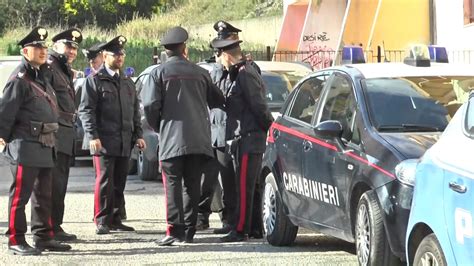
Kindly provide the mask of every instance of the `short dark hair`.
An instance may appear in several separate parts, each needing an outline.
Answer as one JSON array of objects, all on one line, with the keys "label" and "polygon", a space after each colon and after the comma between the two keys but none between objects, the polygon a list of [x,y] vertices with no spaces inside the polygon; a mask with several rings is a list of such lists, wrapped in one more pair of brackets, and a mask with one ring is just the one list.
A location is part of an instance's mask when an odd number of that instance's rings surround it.
[{"label": "short dark hair", "polygon": [[173,56],[180,55],[184,54],[185,48],[186,47],[184,43],[182,43],[178,44],[164,45],[165,51],[168,57]]},{"label": "short dark hair", "polygon": [[241,47],[239,46],[235,47],[234,48],[223,51],[224,52],[234,57],[238,57],[242,55]]}]

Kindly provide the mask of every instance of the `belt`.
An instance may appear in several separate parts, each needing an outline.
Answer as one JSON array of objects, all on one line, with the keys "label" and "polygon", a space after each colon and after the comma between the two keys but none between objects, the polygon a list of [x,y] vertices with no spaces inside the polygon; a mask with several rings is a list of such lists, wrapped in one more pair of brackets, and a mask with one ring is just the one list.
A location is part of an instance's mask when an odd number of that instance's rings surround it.
[{"label": "belt", "polygon": [[77,120],[77,113],[72,113],[60,111],[58,111],[59,115],[60,118],[64,119],[73,123],[75,123]]}]

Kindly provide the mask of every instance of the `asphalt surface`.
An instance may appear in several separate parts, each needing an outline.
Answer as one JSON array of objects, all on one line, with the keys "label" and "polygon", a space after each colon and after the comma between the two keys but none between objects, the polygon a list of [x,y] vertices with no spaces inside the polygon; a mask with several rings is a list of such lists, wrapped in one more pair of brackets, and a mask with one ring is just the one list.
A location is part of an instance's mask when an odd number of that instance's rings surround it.
[{"label": "asphalt surface", "polygon": [[[73,249],[68,252],[43,252],[42,256],[26,257],[11,255],[7,252],[7,237],[0,238],[0,265],[21,264],[107,264],[197,264],[201,265],[216,264],[257,264],[342,265],[357,265],[354,245],[341,240],[301,229],[294,244],[288,247],[274,247],[261,240],[253,240],[237,243],[220,243],[219,236],[212,233],[212,229],[221,226],[217,214],[211,215],[210,220],[211,229],[197,232],[194,243],[165,247],[158,247],[153,241],[163,238],[165,233],[165,223],[164,194],[162,182],[143,182],[135,176],[129,176],[125,194],[128,220],[123,223],[134,227],[136,232],[115,233],[99,236],[95,234],[95,227],[91,220],[93,215],[93,201],[94,173],[90,162],[85,161],[72,168],[66,199],[66,208],[63,228],[68,232],[77,234],[79,240],[71,243]],[[0,159],[0,232],[6,232],[8,221],[8,191],[12,178],[8,165]],[[27,205],[26,210],[28,222],[30,215],[30,205]],[[32,236],[28,232],[27,241],[31,244]]]}]

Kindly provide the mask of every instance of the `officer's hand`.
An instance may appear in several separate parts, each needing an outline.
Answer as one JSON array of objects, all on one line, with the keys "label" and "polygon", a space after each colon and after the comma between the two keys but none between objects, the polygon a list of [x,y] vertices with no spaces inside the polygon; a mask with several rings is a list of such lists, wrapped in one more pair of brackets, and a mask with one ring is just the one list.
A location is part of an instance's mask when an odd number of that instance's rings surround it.
[{"label": "officer's hand", "polygon": [[6,143],[3,138],[0,138],[0,152],[2,152],[6,145]]},{"label": "officer's hand", "polygon": [[139,149],[140,150],[142,151],[146,149],[146,144],[144,140],[145,139],[140,139],[142,138],[136,140],[136,145]]},{"label": "officer's hand", "polygon": [[92,153],[94,154],[99,151],[100,151],[102,147],[100,139],[94,139],[89,142],[89,146]]}]

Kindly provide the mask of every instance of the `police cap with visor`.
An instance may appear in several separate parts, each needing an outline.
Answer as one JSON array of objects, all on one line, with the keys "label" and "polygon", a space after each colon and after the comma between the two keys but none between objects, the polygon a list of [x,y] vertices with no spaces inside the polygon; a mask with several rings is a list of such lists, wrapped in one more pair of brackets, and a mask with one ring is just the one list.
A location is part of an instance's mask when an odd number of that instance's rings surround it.
[{"label": "police cap with visor", "polygon": [[172,28],[164,35],[160,41],[161,45],[165,47],[165,48],[169,48],[176,45],[184,43],[188,38],[188,32],[183,28],[178,26]]},{"label": "police cap with visor", "polygon": [[218,50],[219,51],[224,51],[233,49],[240,46],[241,40],[227,39],[219,39],[219,37],[212,39],[211,45],[213,48]]},{"label": "police cap with visor", "polygon": [[88,60],[92,60],[97,57],[98,54],[102,51],[101,46],[106,43],[100,42],[91,46],[90,48],[86,49],[82,49],[82,52],[84,55]]},{"label": "police cap with visor", "polygon": [[127,38],[122,35],[119,35],[108,42],[99,46],[99,49],[113,54],[116,55],[123,55],[125,54],[124,47],[127,41]]},{"label": "police cap with visor", "polygon": [[218,38],[221,39],[228,39],[232,37],[234,39],[238,39],[238,33],[242,31],[225,21],[221,20],[216,22],[213,26],[213,27],[217,32]]},{"label": "police cap with visor", "polygon": [[47,48],[46,41],[48,34],[47,30],[43,27],[39,26],[37,27],[36,27],[27,35],[21,40],[17,43],[19,45],[24,48],[25,47],[32,46],[36,47]]},{"label": "police cap with visor", "polygon": [[60,42],[64,43],[69,46],[76,48],[78,48],[80,43],[82,42],[83,37],[81,31],[75,28],[72,28],[57,34],[52,39],[53,42]]}]

